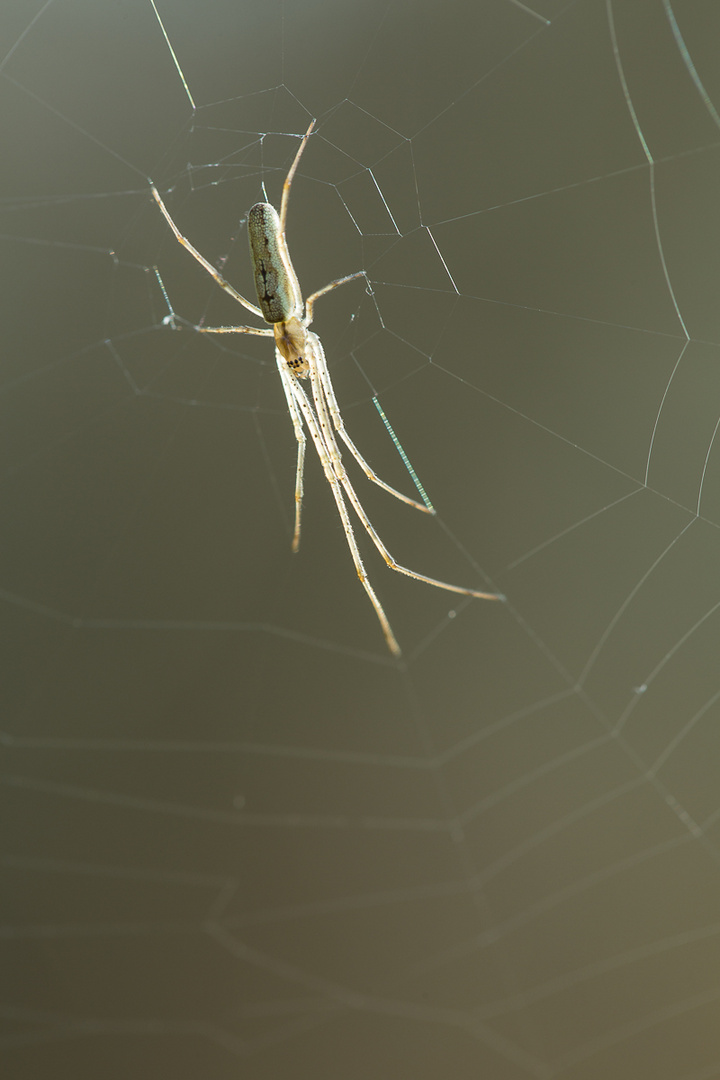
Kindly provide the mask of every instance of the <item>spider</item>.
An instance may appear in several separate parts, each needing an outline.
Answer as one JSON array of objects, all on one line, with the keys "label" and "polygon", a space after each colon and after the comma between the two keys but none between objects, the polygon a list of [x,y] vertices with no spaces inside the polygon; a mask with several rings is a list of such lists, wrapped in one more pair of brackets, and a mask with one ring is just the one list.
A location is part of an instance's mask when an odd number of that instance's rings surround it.
[{"label": "spider", "polygon": [[[501,596],[439,581],[397,564],[369,519],[347,475],[338,443],[338,437],[370,480],[395,497],[421,511],[434,514],[434,509],[410,498],[385,483],[366,462],[347,433],[336,398],[322,345],[317,335],[309,330],[317,299],[334,289],[366,274],[362,270],[333,281],[304,300],[290,257],[285,236],[290,189],[303,151],[315,125],[313,119],[303,137],[283,185],[280,214],[268,203],[256,203],[248,213],[248,229],[253,271],[259,307],[242,297],[181,233],[154,184],[150,184],[153,197],[176,238],[227,294],[249,311],[266,322],[270,328],[240,326],[194,327],[200,333],[243,333],[274,338],[276,360],[297,444],[295,495],[296,509],[292,551],[299,550],[306,438],[303,420],[316,450],[334,498],[357,573],[374,608],[390,652],[398,658],[402,652],[363,564],[349,514],[346,498],[389,568],[415,579],[446,590],[483,599],[500,600]],[[310,379],[311,397],[300,381]]]}]

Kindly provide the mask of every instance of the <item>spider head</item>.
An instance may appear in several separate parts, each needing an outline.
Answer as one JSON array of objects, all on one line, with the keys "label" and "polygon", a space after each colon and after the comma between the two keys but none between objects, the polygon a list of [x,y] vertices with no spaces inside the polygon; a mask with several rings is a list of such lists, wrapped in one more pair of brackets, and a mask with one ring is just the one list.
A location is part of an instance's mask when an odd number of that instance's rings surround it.
[{"label": "spider head", "polygon": [[304,378],[309,374],[310,366],[307,359],[308,336],[307,331],[301,320],[296,317],[292,317],[286,321],[274,323],[273,327],[276,347],[292,371],[297,377]]}]

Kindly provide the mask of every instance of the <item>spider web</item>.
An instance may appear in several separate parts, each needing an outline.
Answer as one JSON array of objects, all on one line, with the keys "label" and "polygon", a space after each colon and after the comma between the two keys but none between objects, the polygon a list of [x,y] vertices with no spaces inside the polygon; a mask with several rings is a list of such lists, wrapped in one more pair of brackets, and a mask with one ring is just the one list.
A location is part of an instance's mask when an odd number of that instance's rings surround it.
[{"label": "spider web", "polygon": [[[3,1048],[7,1076],[314,1077],[711,1079],[720,1076],[720,788],[718,774],[720,276],[718,8],[707,0],[489,0],[482,4],[172,3],[159,9],[188,87],[184,88],[149,1],[3,5],[5,352],[3,366],[2,558],[4,807]],[[405,656],[394,662],[355,574],[328,487],[309,448],[301,552],[291,555],[295,445],[269,341],[244,335],[211,339],[191,327],[249,321],[175,241],[148,195],[151,176],[183,231],[244,295],[253,297],[243,215],[261,197],[278,204],[283,179],[311,116],[319,119],[292,190],[289,245],[305,293],[362,268],[369,276],[320,299],[315,318],[349,434],[385,481],[414,493],[372,399],[385,411],[439,515],[416,514],[352,474],[371,518],[398,561],[443,580],[504,592],[507,604],[465,600],[387,572],[363,534],[360,548]],[[174,330],[155,267],[177,316]]]}]

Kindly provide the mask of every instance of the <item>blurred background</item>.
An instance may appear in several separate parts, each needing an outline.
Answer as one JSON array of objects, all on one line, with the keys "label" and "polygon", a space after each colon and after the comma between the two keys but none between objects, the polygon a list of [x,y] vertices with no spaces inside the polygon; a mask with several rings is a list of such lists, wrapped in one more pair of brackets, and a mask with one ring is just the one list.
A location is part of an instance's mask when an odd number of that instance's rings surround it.
[{"label": "blurred background", "polygon": [[[0,580],[3,778],[2,1052],[6,1077],[314,1078],[711,1080],[720,1076],[720,785],[718,781],[720,598],[720,135],[719,12],[712,0],[449,0],[157,1],[184,85],[149,0],[7,0],[1,14],[3,322]],[[315,318],[344,418],[355,443],[387,482],[415,493],[372,400],[379,401],[439,514],[434,519],[400,504],[350,470],[368,514],[399,562],[444,581],[505,593],[506,604],[471,600],[389,573],[363,532],[358,543],[404,654],[394,661],[355,573],[329,487],[309,446],[301,551],[291,554],[296,446],[269,340],[197,334],[193,326],[253,323],[177,243],[148,193],[152,177],[181,229],[245,296],[253,297],[244,217],[258,199],[279,203],[283,179],[311,118],[318,118],[292,189],[288,244],[305,294],[360,268],[368,275],[321,299]]]}]

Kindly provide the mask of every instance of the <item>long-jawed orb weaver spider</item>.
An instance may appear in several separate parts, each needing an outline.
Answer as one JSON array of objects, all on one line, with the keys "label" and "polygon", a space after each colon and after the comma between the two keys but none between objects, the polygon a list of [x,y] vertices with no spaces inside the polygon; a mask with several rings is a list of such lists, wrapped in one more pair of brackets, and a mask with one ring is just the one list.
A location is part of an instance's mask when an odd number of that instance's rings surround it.
[{"label": "long-jawed orb weaver spider", "polygon": [[[305,302],[290,257],[285,236],[290,190],[297,166],[315,124],[313,119],[303,137],[283,185],[280,215],[270,203],[256,203],[248,213],[248,233],[259,307],[242,297],[179,231],[154,183],[150,191],[178,241],[231,297],[249,311],[270,325],[271,329],[244,326],[194,327],[201,333],[244,333],[275,338],[276,360],[298,446],[295,491],[296,511],[292,550],[299,550],[306,437],[303,427],[304,420],[333,494],[359,579],[373,605],[392,655],[401,656],[400,647],[362,562],[346,501],[350,502],[361,523],[388,566],[395,571],[444,590],[488,600],[503,600],[500,595],[457,586],[423,575],[397,563],[373,527],[347,475],[338,443],[338,436],[370,480],[400,500],[424,512],[435,514],[434,509],[410,498],[385,483],[366,462],[347,433],[335,395],[322,345],[317,335],[310,330],[316,301],[331,290],[367,274],[363,270],[337,279],[309,296]],[[311,398],[300,381],[310,378]]]}]

